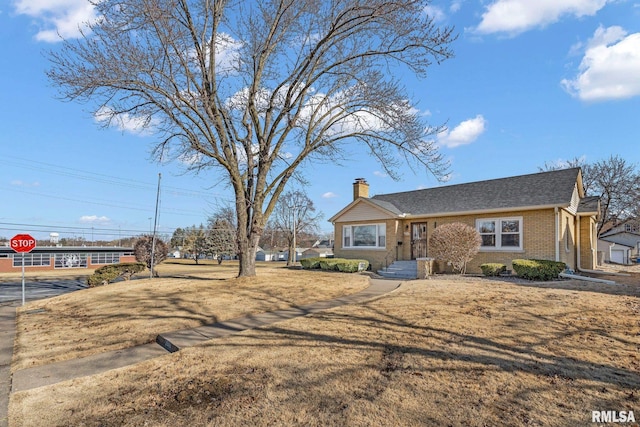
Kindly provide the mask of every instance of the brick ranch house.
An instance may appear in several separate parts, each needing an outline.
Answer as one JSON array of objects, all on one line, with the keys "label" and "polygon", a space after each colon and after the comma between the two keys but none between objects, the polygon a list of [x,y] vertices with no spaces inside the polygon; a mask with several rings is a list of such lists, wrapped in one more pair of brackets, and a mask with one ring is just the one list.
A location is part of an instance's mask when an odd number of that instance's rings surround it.
[{"label": "brick ranch house", "polygon": [[374,271],[386,267],[396,261],[429,257],[429,236],[438,225],[454,222],[462,222],[475,228],[480,234],[483,242],[479,252],[469,264],[466,271],[479,274],[481,264],[491,262],[504,263],[510,270],[512,259],[544,259],[564,262],[574,270],[595,268],[597,260],[597,235],[596,226],[600,206],[598,197],[585,197],[580,167],[512,177],[389,194],[381,194],[369,198],[369,186],[363,178],[356,179],[353,185],[353,201],[328,220],[334,224],[335,238],[335,257],[367,259]]}]

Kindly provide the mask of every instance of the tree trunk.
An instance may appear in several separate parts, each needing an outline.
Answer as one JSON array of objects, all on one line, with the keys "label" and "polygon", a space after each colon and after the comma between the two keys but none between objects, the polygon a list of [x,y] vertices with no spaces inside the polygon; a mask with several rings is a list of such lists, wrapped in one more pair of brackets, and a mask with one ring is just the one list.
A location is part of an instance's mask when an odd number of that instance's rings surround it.
[{"label": "tree trunk", "polygon": [[238,277],[252,277],[256,276],[256,259],[257,245],[246,244],[244,248],[240,250],[238,254],[239,260],[239,268]]},{"label": "tree trunk", "polygon": [[256,254],[260,235],[255,232],[251,232],[248,237],[242,238],[241,234],[243,234],[241,230],[239,230],[238,248],[239,268],[238,277],[252,277],[256,276]]}]

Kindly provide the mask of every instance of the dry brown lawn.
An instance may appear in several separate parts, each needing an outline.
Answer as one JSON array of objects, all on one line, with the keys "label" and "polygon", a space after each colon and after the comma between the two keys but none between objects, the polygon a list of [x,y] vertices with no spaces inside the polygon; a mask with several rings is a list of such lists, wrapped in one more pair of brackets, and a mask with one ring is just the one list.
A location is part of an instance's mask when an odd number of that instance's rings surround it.
[{"label": "dry brown lawn", "polygon": [[472,278],[445,278],[407,282],[397,292],[367,303],[342,307],[209,342],[133,366],[11,395],[10,420],[13,426],[261,426],[284,425],[329,426],[591,426],[591,410],[632,410],[640,419],[640,276],[624,279],[629,284],[612,286],[566,281],[541,284]]},{"label": "dry brown lawn", "polygon": [[245,315],[271,311],[321,300],[327,300],[364,289],[368,284],[366,277],[358,275],[324,273],[314,274],[300,270],[293,270],[270,264],[260,265],[258,278],[241,280],[233,278],[237,273],[237,263],[225,263],[220,266],[216,264],[187,265],[179,264],[164,264],[158,267],[161,278],[132,280],[80,291],[50,299],[32,302],[18,309],[17,331],[12,369],[17,370],[153,342],[158,334],[217,322]]}]

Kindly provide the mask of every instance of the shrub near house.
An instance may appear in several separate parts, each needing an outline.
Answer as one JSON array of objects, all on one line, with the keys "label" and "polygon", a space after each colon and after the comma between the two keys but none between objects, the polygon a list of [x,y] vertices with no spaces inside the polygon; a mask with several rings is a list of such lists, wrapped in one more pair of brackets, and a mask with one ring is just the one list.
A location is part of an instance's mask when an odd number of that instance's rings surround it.
[{"label": "shrub near house", "polygon": [[304,269],[321,269],[327,271],[336,271],[352,273],[368,269],[369,263],[367,260],[359,259],[325,258],[318,257],[314,258],[306,258],[299,261]]},{"label": "shrub near house", "polygon": [[531,280],[544,280],[542,281],[557,279],[559,275],[566,267],[565,263],[546,260],[532,260],[516,259],[512,261],[513,268],[517,275],[520,277]]},{"label": "shrub near house", "polygon": [[498,263],[485,263],[480,266],[480,267],[484,276],[499,276],[501,273],[506,272],[506,265]]},{"label": "shrub near house", "polygon": [[459,222],[455,222],[438,226],[434,231],[429,241],[429,245],[432,257],[438,260],[443,261],[452,266],[455,272],[465,274],[467,263],[472,260],[479,250],[482,242],[480,235],[475,228]]}]

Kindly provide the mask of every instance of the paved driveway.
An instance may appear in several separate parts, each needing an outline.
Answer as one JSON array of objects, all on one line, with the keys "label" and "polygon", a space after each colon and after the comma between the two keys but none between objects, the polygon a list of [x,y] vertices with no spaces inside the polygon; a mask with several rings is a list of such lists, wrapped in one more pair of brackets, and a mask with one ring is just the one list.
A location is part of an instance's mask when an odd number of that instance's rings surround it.
[{"label": "paved driveway", "polygon": [[[35,281],[26,279],[25,284],[26,301],[47,298],[74,291],[87,288],[86,277],[82,279],[61,279],[41,280]],[[0,304],[22,300],[22,284],[21,280],[7,282],[0,282]]]}]

